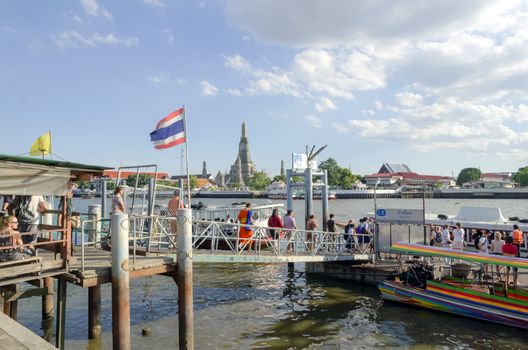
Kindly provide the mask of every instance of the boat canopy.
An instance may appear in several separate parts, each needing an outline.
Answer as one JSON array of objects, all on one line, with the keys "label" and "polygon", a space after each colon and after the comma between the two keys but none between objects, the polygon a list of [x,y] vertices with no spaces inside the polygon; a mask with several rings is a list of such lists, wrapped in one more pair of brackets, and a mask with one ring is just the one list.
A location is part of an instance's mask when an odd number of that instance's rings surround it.
[{"label": "boat canopy", "polygon": [[500,208],[496,207],[480,207],[466,206],[462,206],[457,216],[452,219],[455,221],[465,221],[488,222],[506,222],[507,220],[503,215]]},{"label": "boat canopy", "polygon": [[483,263],[503,266],[507,266],[528,269],[528,259],[496,255],[484,254],[473,252],[460,251],[444,248],[428,246],[403,242],[399,242],[392,245],[391,250],[393,252],[406,254],[410,255],[431,256],[443,257],[457,259],[475,263]]},{"label": "boat canopy", "polygon": [[91,165],[37,158],[14,156],[0,154],[0,194],[21,195],[47,195],[62,196],[67,194],[69,182],[73,180],[84,181],[91,180],[92,176],[102,176],[103,171],[112,168]]}]

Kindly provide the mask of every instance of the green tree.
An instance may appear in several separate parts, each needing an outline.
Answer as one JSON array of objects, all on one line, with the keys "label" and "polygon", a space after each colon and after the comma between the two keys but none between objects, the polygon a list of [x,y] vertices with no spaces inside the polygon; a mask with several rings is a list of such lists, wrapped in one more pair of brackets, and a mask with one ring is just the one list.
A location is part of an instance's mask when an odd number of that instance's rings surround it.
[{"label": "green tree", "polygon": [[271,180],[264,171],[259,171],[261,172],[256,172],[249,178],[248,185],[250,189],[255,190],[265,190],[270,183],[271,183]]},{"label": "green tree", "polygon": [[353,185],[357,179],[357,177],[348,169],[344,168],[340,168],[339,179],[339,185],[344,189],[348,189],[352,188]]},{"label": "green tree", "polygon": [[460,172],[457,178],[457,183],[458,185],[462,185],[465,183],[479,180],[481,176],[481,172],[480,169],[476,168],[465,168],[460,171]]},{"label": "green tree", "polygon": [[336,160],[332,158],[328,158],[328,159],[320,163],[319,167],[320,169],[327,170],[328,181],[328,185],[331,186],[338,186],[340,183],[341,169],[338,164]]},{"label": "green tree", "polygon": [[195,176],[190,176],[189,178],[190,184],[190,188],[192,189],[197,188],[199,184],[198,183],[198,178]]},{"label": "green tree", "polygon": [[276,176],[272,179],[272,182],[280,182],[278,181],[286,182],[286,176],[278,175]]},{"label": "green tree", "polygon": [[[138,177],[138,187],[143,187],[147,185],[151,176],[147,174],[139,174]],[[126,180],[126,185],[130,187],[135,187],[136,183],[136,179],[137,175],[129,175],[127,179]]]},{"label": "green tree", "polygon": [[513,180],[518,183],[523,187],[528,186],[528,166],[524,166],[526,167],[519,168],[518,172],[514,175]]}]

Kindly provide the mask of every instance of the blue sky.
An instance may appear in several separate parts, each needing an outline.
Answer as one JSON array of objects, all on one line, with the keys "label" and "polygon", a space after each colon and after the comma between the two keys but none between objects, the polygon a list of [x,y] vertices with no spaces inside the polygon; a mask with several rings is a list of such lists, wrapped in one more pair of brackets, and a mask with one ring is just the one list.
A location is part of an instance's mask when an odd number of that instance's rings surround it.
[{"label": "blue sky", "polygon": [[359,175],[376,172],[382,162],[407,163],[414,172],[447,176],[471,165],[486,171],[511,171],[528,164],[528,3],[524,1],[366,1],[254,0],[182,1],[148,0],[108,1],[96,0],[42,1],[0,1],[0,42],[3,49],[0,64],[0,119],[4,125],[1,153],[26,154],[35,138],[51,129],[55,154],[67,160],[112,166],[156,163],[171,174],[180,174],[180,146],[160,152],[151,147],[148,135],[160,119],[185,104],[187,108],[191,173],[200,172],[204,160],[210,172],[226,171],[236,158],[241,123],[246,120],[252,158],[258,169],[275,176],[282,160],[289,161],[292,152],[303,152],[305,145],[328,146],[319,159],[333,158]]}]

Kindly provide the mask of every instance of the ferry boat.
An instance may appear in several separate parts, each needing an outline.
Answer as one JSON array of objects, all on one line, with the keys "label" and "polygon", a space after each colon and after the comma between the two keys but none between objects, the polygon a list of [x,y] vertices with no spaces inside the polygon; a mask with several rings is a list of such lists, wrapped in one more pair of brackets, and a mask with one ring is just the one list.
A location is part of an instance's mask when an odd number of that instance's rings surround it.
[{"label": "ferry boat", "polygon": [[526,259],[453,250],[407,243],[398,243],[392,246],[391,250],[398,253],[413,255],[438,257],[462,260],[468,263],[488,264],[491,271],[491,279],[486,279],[481,266],[473,279],[466,277],[435,276],[431,265],[421,266],[417,264],[413,265],[400,275],[392,276],[391,280],[382,281],[378,283],[378,288],[385,300],[397,302],[478,319],[521,328],[528,329],[528,289],[519,287],[511,288],[503,278],[501,274],[494,272],[496,266],[504,268],[508,267],[528,269],[528,259]]},{"label": "ferry boat", "polygon": [[[267,193],[268,199],[276,199],[285,200],[287,199],[287,195],[286,184],[282,181],[275,181],[270,184],[267,189]],[[291,195],[295,198],[294,194]]]}]

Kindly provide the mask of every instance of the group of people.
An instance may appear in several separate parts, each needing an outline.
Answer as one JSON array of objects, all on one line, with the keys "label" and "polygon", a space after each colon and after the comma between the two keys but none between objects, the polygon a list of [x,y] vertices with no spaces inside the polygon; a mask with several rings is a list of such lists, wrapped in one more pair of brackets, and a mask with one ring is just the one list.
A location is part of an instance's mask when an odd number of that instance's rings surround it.
[{"label": "group of people", "polygon": [[2,202],[2,216],[0,219],[0,247],[8,247],[0,249],[0,261],[7,261],[24,259],[29,256],[35,255],[35,248],[33,245],[37,239],[37,230],[40,219],[40,214],[48,209],[49,206],[42,196],[18,196],[4,195]]},{"label": "group of people", "polygon": [[[441,226],[430,226],[430,245],[457,250],[462,250],[469,244],[469,237],[473,242],[474,247],[482,254],[490,254],[514,257],[521,257],[521,249],[524,245],[524,235],[517,224],[513,225],[511,233],[499,230],[493,232],[487,229],[472,229],[466,234],[460,223],[456,223],[455,227],[451,229],[450,225]],[[514,268],[513,280],[513,284],[517,285],[517,268]],[[509,282],[509,272],[510,268],[508,266],[506,275],[507,283]]]}]

